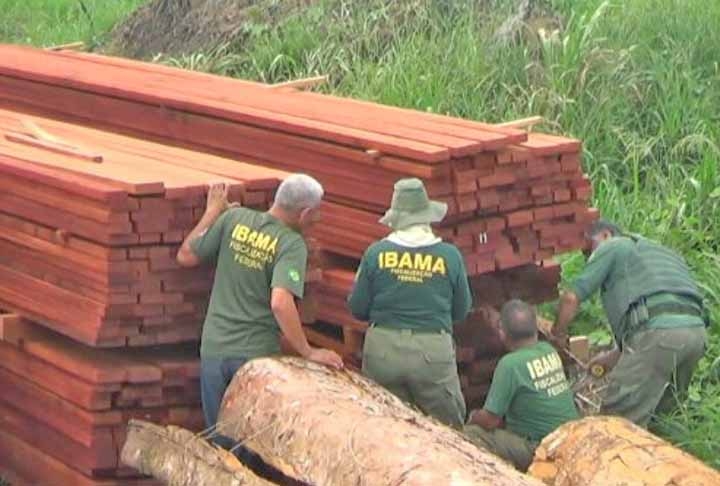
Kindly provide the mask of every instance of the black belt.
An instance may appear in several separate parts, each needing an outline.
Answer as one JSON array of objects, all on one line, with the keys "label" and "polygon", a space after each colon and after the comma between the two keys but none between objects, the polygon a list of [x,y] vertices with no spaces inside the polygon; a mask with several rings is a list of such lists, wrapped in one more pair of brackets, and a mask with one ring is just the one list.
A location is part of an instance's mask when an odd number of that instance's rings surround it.
[{"label": "black belt", "polygon": [[703,317],[703,312],[696,307],[688,304],[672,303],[663,303],[661,304],[657,304],[651,307],[648,307],[648,311],[649,319],[665,314],[684,315],[688,315],[700,317]]},{"label": "black belt", "polygon": [[377,323],[371,323],[369,327],[376,328],[386,330],[416,334],[440,334],[447,333],[447,330],[443,328],[424,328],[416,329],[406,328],[402,328],[387,326],[378,325]]}]

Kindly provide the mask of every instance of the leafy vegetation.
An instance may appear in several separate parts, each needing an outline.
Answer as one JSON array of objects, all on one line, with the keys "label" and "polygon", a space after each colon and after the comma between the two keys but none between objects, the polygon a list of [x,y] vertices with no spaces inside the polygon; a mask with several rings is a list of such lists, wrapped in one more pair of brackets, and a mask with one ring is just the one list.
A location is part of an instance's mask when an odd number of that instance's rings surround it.
[{"label": "leafy vegetation", "polygon": [[98,45],[116,22],[141,4],[142,0],[3,0],[0,18],[0,40],[7,42],[29,44],[40,46],[48,46],[81,41],[92,47]]},{"label": "leafy vegetation", "polygon": [[[511,14],[510,2],[461,0],[438,1],[324,0],[276,25],[246,23],[237,42],[177,59],[159,57],[157,61],[222,74],[270,82],[328,73],[332,82],[322,89],[348,96],[488,121],[502,121],[534,115],[545,116],[547,130],[580,138],[584,143],[584,168],[591,176],[595,191],[594,202],[604,215],[628,229],[662,241],[684,254],[707,293],[714,323],[709,350],[694,379],[688,399],[671,415],[663,417],[661,433],[715,467],[720,467],[720,446],[715,437],[720,427],[720,224],[720,146],[720,50],[720,3],[703,0],[639,0],[635,2],[591,0],[549,0],[542,3],[545,13],[532,18],[511,43],[499,42],[495,34],[499,25]],[[62,40],[50,22],[21,17],[16,28],[30,29],[36,36],[12,36],[0,25],[0,36],[40,43]],[[595,303],[585,306],[573,330],[606,340],[601,308]],[[583,265],[581,254],[563,257],[563,273],[567,282]],[[41,4],[66,2],[23,1],[26,10],[36,15]],[[119,11],[139,2],[128,0],[113,2]],[[94,37],[101,31],[84,29]]]}]

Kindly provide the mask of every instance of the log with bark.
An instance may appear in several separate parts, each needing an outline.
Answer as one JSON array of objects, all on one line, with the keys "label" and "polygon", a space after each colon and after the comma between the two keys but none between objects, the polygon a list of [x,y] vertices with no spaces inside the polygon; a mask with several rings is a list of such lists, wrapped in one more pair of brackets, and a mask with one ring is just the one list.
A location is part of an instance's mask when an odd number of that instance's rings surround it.
[{"label": "log with bark", "polygon": [[220,433],[241,441],[269,463],[287,475],[308,483],[325,486],[366,485],[471,485],[518,486],[541,485],[539,481],[517,471],[510,465],[492,454],[473,445],[458,432],[412,409],[381,387],[353,371],[336,371],[295,357],[254,359],[238,371],[226,392],[220,412],[218,427]]},{"label": "log with bark", "polygon": [[720,474],[697,459],[629,421],[620,417],[594,416],[567,423],[546,437],[537,448],[534,461],[527,472],[552,486],[703,486],[720,485]]},{"label": "log with bark", "polygon": [[152,476],[171,486],[270,486],[274,484],[257,476],[236,459],[233,454],[218,448],[189,431],[175,426],[164,427],[140,420],[131,419],[128,424],[127,438],[122,450],[121,459],[123,463],[138,470],[140,473]]}]

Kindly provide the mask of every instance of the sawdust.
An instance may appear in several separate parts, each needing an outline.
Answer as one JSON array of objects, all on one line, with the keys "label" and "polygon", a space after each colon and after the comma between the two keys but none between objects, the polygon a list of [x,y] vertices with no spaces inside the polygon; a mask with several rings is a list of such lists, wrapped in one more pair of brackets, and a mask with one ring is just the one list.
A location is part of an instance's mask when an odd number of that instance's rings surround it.
[{"label": "sawdust", "polygon": [[224,43],[233,42],[241,42],[244,34],[250,25],[266,24],[273,25],[299,9],[313,4],[316,0],[152,0],[140,8],[113,30],[110,41],[104,51],[108,53],[142,59],[150,59],[159,54],[174,56],[210,50]]}]

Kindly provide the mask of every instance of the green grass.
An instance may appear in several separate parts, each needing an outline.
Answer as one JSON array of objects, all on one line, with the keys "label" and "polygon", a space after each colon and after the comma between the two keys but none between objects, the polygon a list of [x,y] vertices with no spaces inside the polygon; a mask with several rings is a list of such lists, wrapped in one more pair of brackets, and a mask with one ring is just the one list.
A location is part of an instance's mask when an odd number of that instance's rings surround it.
[{"label": "green grass", "polygon": [[[204,53],[161,61],[207,71],[270,82],[328,73],[332,82],[323,90],[390,104],[490,121],[501,121],[533,115],[545,116],[548,129],[580,138],[584,143],[584,169],[591,175],[595,190],[594,202],[605,215],[629,229],[663,241],[687,257],[707,293],[715,322],[720,323],[720,190],[720,116],[717,109],[720,104],[720,3],[703,0],[639,0],[635,1],[567,0],[546,1],[549,17],[532,25],[550,27],[555,13],[564,25],[557,34],[543,39],[531,28],[521,40],[506,48],[493,44],[493,32],[508,13],[506,1],[482,2],[466,0],[396,2],[377,0],[326,0],[276,26],[248,24],[238,42]],[[717,324],[712,328],[710,349],[697,372],[687,400],[670,416],[664,417],[664,435],[715,467],[720,469],[720,445],[715,438],[720,427],[720,334]],[[12,29],[33,29],[16,36],[0,31],[0,37],[37,43],[71,41],[83,36],[101,37],[100,20],[89,30],[84,18],[71,8],[58,16],[79,21],[78,34],[70,37],[45,17],[38,21],[21,12],[17,1],[10,8],[20,23]],[[585,306],[573,330],[604,338],[604,316],[596,301]],[[580,254],[562,257],[565,281],[577,274],[583,263]],[[85,2],[116,5],[115,14],[137,2]],[[33,1],[25,9],[34,16],[43,2]],[[109,27],[112,15],[107,11],[101,16]],[[494,6],[490,12],[479,5]],[[76,2],[56,2],[72,6]]]},{"label": "green grass", "polygon": [[0,16],[0,41],[46,46],[82,41],[91,47],[99,44],[105,35],[117,21],[143,2],[143,0],[2,0],[0,4],[2,9]]}]

